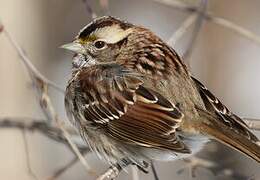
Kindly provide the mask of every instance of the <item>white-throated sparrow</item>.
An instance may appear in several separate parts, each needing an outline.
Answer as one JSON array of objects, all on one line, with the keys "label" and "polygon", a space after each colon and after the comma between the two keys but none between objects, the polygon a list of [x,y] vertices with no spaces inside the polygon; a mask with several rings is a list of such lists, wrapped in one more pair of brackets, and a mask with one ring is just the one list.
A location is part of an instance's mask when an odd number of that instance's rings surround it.
[{"label": "white-throated sparrow", "polygon": [[83,137],[88,143],[90,147],[113,166],[123,167],[129,164],[134,164],[144,171],[150,160],[172,160],[186,157],[199,151],[211,137],[247,155],[259,162],[260,158],[260,150],[258,138],[250,132],[246,124],[237,116],[231,112],[203,85],[190,74],[186,66],[175,51],[149,30],[112,17],[102,17],[95,20],[82,29],[76,38],[72,43],[62,46],[77,53],[73,60],[73,73],[66,90],[65,104],[68,117],[78,129]]}]

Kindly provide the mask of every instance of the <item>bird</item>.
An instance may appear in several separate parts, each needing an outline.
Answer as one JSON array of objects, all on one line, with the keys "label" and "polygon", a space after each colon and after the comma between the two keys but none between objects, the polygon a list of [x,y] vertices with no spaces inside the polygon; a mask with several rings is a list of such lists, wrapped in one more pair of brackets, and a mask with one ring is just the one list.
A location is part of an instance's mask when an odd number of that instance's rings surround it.
[{"label": "bird", "polygon": [[198,80],[194,77],[182,59],[175,50],[150,30],[142,26],[136,25],[112,16],[104,16],[95,19],[81,30],[72,42],[61,47],[76,53],[72,59],[72,75],[67,85],[65,95],[65,108],[69,119],[78,130],[81,136],[92,150],[107,163],[118,170],[123,169],[129,165],[135,165],[141,170],[145,172],[152,161],[171,161],[186,158],[199,152],[208,141],[215,140],[228,146],[242,153],[260,163],[260,151],[259,140],[250,130],[246,123],[238,116],[233,113]]}]

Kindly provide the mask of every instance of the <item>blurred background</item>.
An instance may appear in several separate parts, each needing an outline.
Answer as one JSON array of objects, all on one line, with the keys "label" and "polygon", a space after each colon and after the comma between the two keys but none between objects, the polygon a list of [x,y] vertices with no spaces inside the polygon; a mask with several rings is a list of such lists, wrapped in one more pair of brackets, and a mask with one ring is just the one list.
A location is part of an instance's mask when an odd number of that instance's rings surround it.
[{"label": "blurred background", "polygon": [[[58,48],[61,45],[71,41],[82,27],[92,20],[90,8],[98,15],[109,14],[149,28],[166,41],[178,30],[192,13],[171,6],[169,2],[177,2],[196,7],[202,3],[198,0],[164,0],[160,1],[150,0],[102,0],[98,1],[92,0],[85,2],[81,0],[0,0],[0,15],[1,21],[5,28],[26,52],[26,54],[41,73],[64,89],[70,76],[71,60],[72,54]],[[190,63],[190,68],[195,77],[199,79],[235,113],[242,117],[260,118],[259,102],[260,98],[260,40],[251,40],[211,21],[205,20],[201,25],[192,48],[192,53],[184,60]],[[75,157],[66,146],[49,139],[36,131],[23,133],[22,129],[6,128],[0,128],[0,179],[7,180],[21,180],[36,179],[45,180]],[[45,119],[38,102],[28,74],[17,53],[4,34],[0,32],[0,120],[7,118],[29,123],[33,120]],[[198,156],[211,160],[218,165],[213,170],[205,168],[198,168],[195,173],[196,177],[191,177],[191,170],[184,161],[166,162],[154,162],[156,167],[160,180],[185,180],[250,179],[260,179],[259,164],[235,151],[216,143],[210,143]],[[260,0],[247,1],[241,0],[232,1],[218,0],[208,0],[207,11],[212,13],[216,16],[226,19],[252,32],[259,37],[260,33]],[[96,179],[87,173],[81,163],[77,162],[56,179],[64,180],[75,179]],[[170,44],[182,55],[187,50],[194,35],[195,21],[179,40]],[[63,94],[50,88],[51,98],[58,113],[65,123],[69,124],[64,113]],[[89,153],[85,157],[93,169],[100,174],[109,167],[96,157],[93,153]],[[131,167],[125,172],[121,172],[119,180],[132,179]],[[153,179],[153,175],[139,172],[140,179],[145,180]],[[28,170],[28,162],[31,166],[34,177]],[[260,133],[255,131],[259,138]]]}]

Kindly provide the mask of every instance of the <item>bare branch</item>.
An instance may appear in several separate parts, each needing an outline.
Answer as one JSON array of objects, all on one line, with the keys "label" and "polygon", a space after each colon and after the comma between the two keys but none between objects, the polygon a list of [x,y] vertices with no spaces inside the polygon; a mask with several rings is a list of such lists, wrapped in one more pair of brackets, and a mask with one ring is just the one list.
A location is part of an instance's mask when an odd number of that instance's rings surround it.
[{"label": "bare branch", "polygon": [[38,180],[38,178],[34,172],[31,166],[30,159],[29,148],[27,139],[26,135],[26,131],[24,130],[22,130],[23,140],[24,140],[24,144],[26,159],[26,164],[28,171],[29,174],[33,179]]},{"label": "bare branch", "polygon": [[[249,30],[234,23],[230,21],[220,17],[215,16],[212,12],[205,12],[204,15],[205,20],[209,21],[222,26],[229,29],[238,34],[260,45],[260,36],[257,35]],[[189,4],[187,4],[181,1],[171,0],[152,0],[154,1],[161,4],[172,7],[179,10],[194,13],[199,13],[200,11],[197,7]]]},{"label": "bare branch", "polygon": [[230,21],[220,17],[215,17],[211,14],[209,13],[206,17],[208,18],[206,19],[214,23],[222,26],[229,29],[238,34],[241,35],[246,38],[260,45],[260,36],[259,36],[248,30]]},{"label": "bare branch", "polygon": [[197,15],[196,13],[192,13],[180,26],[171,36],[168,41],[168,44],[172,45],[176,44],[176,43],[188,30],[195,21],[196,21]]},{"label": "bare branch", "polygon": [[154,176],[154,180],[159,180],[159,177],[157,172],[153,161],[152,160],[151,165],[152,172]]},{"label": "bare branch", "polygon": [[[42,134],[43,135],[56,142],[61,143],[67,146],[71,149],[66,139],[63,135],[61,130],[58,128],[49,124],[46,120],[35,119],[31,118],[25,118],[27,117],[21,118],[10,117],[6,118],[0,118],[0,128],[14,128],[30,132],[35,132],[35,131]],[[90,151],[88,147],[84,144],[80,144],[75,142],[75,143],[80,150],[81,152],[86,151]],[[78,134],[74,129],[70,128],[66,128],[66,132],[67,131],[75,136],[80,138]]]},{"label": "bare branch", "polygon": [[85,5],[86,10],[91,16],[93,20],[95,17],[96,19],[97,15],[93,10],[90,4],[89,0],[82,0]]},{"label": "bare branch", "polygon": [[60,128],[64,136],[68,142],[74,152],[78,157],[79,158],[81,163],[89,173],[93,174],[93,172],[83,156],[82,155],[76,145],[73,143],[69,134],[64,127],[64,124],[63,124],[55,110],[51,100],[48,93],[48,86],[52,84],[53,87],[53,85],[49,80],[40,73],[39,72],[31,62],[22,49],[6,29],[5,27],[3,31],[4,32],[6,36],[14,47],[17,52],[20,56],[21,61],[24,63],[30,75],[31,79],[40,98],[39,100],[42,108],[42,110],[48,119],[53,121],[58,128]]},{"label": "bare branch", "polygon": [[221,177],[228,177],[236,179],[249,179],[249,177],[246,177],[246,176],[229,168],[225,167],[223,167],[223,164],[219,164],[214,162],[210,160],[204,159],[194,156],[193,156],[190,158],[183,161],[187,163],[187,166],[183,168],[182,168],[176,173],[180,174],[184,172],[184,170],[188,168],[190,171],[191,176],[192,178],[196,177],[196,170],[199,168],[204,168],[208,170],[214,174],[216,176]]},{"label": "bare branch", "polygon": [[54,174],[47,178],[45,179],[48,180],[54,180],[58,178],[59,177],[70,168],[77,163],[79,159],[76,157],[75,157],[65,165],[58,169]]},{"label": "bare branch", "polygon": [[259,132],[260,128],[260,119],[246,118],[244,118],[244,122],[247,124],[250,129],[254,130],[258,130]]},{"label": "bare branch", "polygon": [[16,50],[27,69],[30,69],[30,73],[34,73],[32,74],[38,79],[40,79],[45,83],[51,87],[52,87],[60,92],[64,93],[64,92],[63,88],[60,87],[53,82],[48,79],[38,71],[28,58],[25,53],[24,51],[13,38],[9,33],[9,32],[4,29],[2,30],[3,32]]},{"label": "bare branch", "polygon": [[99,0],[99,3],[102,9],[104,15],[105,13],[105,15],[109,14],[109,0]]},{"label": "bare branch", "polygon": [[[52,175],[45,179],[48,180],[54,180],[58,178],[65,172],[70,168],[75,165],[78,161],[79,160],[76,155],[73,159],[63,166],[54,172],[53,175]],[[82,151],[82,153],[83,155],[89,152],[89,150],[86,150]]]},{"label": "bare branch", "polygon": [[190,66],[190,62],[191,61],[187,60],[190,55],[191,54],[196,41],[198,35],[200,30],[203,23],[204,17],[204,15],[207,9],[208,0],[201,0],[200,10],[198,15],[197,18],[194,29],[192,33],[192,36],[187,48],[183,55],[183,58],[186,62],[188,66]]},{"label": "bare branch", "polygon": [[132,179],[135,180],[139,180],[138,168],[134,165],[131,166],[132,170]]},{"label": "bare branch", "polygon": [[152,0],[154,1],[161,4],[168,6],[170,6],[179,10],[190,11],[195,11],[197,10],[195,6],[190,4],[187,4],[178,0]]}]

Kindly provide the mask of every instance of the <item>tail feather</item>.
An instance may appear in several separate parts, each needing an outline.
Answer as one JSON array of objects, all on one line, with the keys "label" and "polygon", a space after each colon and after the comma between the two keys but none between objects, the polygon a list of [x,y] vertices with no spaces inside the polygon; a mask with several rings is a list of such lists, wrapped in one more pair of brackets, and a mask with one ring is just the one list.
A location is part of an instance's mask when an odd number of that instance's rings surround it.
[{"label": "tail feather", "polygon": [[208,113],[202,110],[199,110],[199,112],[203,118],[199,127],[201,132],[204,133],[225,144],[240,152],[241,152],[250,157],[258,162],[260,162],[260,141],[255,141],[242,134],[227,126],[220,121],[219,121],[218,117]]}]

